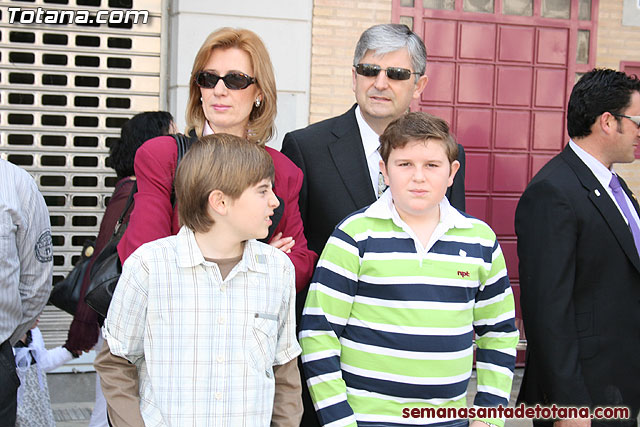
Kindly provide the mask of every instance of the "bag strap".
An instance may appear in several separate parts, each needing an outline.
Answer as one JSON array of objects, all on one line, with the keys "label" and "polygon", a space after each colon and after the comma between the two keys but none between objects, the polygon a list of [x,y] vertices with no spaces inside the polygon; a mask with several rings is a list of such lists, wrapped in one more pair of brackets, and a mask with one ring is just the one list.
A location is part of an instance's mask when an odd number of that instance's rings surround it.
[{"label": "bag strap", "polygon": [[134,183],[130,192],[125,206],[115,226],[113,236],[117,235],[127,213],[132,205],[134,200],[134,196],[137,191],[137,181],[134,180]]},{"label": "bag strap", "polygon": [[[192,131],[188,136],[181,134],[176,134],[170,135],[175,139],[177,146],[177,158],[176,167],[174,171],[173,180],[175,180],[175,176],[178,167],[182,159],[191,146],[193,142],[197,140],[197,135]],[[176,200],[175,193],[175,187],[172,182],[172,189],[170,198],[172,207],[175,207]]]},{"label": "bag strap", "polygon": [[191,138],[183,134],[175,134],[173,136],[176,141],[177,146],[178,150],[178,155],[177,160],[176,169],[182,159],[190,147],[193,141],[192,142]]}]

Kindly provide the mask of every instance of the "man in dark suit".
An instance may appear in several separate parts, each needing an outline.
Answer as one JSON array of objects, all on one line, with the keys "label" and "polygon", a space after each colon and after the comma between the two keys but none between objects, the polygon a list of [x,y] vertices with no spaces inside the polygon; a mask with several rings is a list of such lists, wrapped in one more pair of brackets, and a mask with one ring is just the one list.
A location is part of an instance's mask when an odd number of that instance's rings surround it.
[{"label": "man in dark suit", "polygon": [[[357,103],[349,111],[337,117],[331,118],[285,135],[281,151],[303,170],[304,178],[299,200],[301,214],[309,248],[319,254],[337,224],[349,214],[374,202],[378,198],[380,154],[376,151],[379,145],[378,137],[389,123],[408,111],[411,101],[419,98],[427,83],[426,69],[426,50],[423,41],[403,24],[383,24],[371,27],[362,34],[357,44],[354,55],[353,86]],[[461,166],[447,195],[452,205],[461,210],[465,210],[464,187],[464,150],[459,146],[459,159]]]},{"label": "man in dark suit", "polygon": [[[373,203],[385,188],[379,165],[381,158],[377,150],[379,143],[378,138],[388,124],[408,111],[411,101],[419,98],[427,83],[425,72],[427,55],[423,41],[405,25],[395,24],[383,24],[371,27],[362,34],[356,46],[352,71],[353,85],[357,103],[344,114],[286,134],[283,141],[282,152],[287,156],[303,171],[304,177],[299,197],[300,211],[309,248],[320,255],[329,237],[338,223],[349,214]],[[465,156],[463,148],[459,145],[458,161],[461,165],[447,194],[452,205],[461,210],[465,210],[464,185]],[[301,426],[312,427],[319,424],[303,377],[303,393],[304,413]],[[300,319],[307,293],[307,288],[297,294],[297,318]]]},{"label": "man in dark suit", "polygon": [[[572,89],[567,112],[568,132],[571,139],[567,147],[540,170],[529,184],[518,204],[515,219],[518,248],[522,314],[528,343],[525,373],[518,400],[529,405],[536,404],[585,407],[610,406],[626,406],[630,408],[630,418],[615,425],[635,425],[640,403],[640,223],[638,202],[623,180],[612,171],[613,163],[631,163],[640,137],[640,81],[621,72],[607,69],[594,69],[583,76]],[[603,419],[556,420],[557,426],[578,425],[607,425]],[[536,425],[551,425],[551,420],[539,420]]]}]

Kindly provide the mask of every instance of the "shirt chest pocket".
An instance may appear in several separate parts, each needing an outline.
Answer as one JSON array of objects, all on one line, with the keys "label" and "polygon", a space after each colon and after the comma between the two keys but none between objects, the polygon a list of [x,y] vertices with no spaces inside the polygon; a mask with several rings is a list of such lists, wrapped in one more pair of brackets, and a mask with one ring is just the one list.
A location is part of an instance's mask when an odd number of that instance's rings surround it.
[{"label": "shirt chest pocket", "polygon": [[15,224],[15,220],[11,213],[7,210],[0,209],[0,238],[5,238],[7,239],[11,237],[14,238],[17,230],[17,225]]},{"label": "shirt chest pocket", "polygon": [[258,370],[268,370],[273,364],[276,354],[278,318],[276,314],[258,312],[253,315],[253,327],[251,328],[252,338],[250,344],[249,353],[253,367]]},{"label": "shirt chest pocket", "polygon": [[[10,270],[15,272],[16,278],[20,270],[15,268],[19,265],[18,250],[23,248],[17,248],[17,243],[16,236],[17,228],[12,217],[9,212],[0,210],[0,253],[3,257],[0,261],[0,268],[4,269],[8,272]],[[33,251],[33,247],[23,249]]]}]

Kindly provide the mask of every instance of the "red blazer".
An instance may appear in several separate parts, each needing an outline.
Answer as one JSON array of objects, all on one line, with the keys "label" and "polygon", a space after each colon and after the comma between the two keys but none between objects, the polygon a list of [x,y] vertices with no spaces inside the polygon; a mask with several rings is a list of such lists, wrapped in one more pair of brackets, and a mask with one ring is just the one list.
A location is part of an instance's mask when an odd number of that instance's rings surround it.
[{"label": "red blazer", "polygon": [[[119,256],[122,262],[142,244],[178,233],[179,227],[177,205],[172,209],[170,197],[177,160],[177,146],[174,138],[170,136],[160,136],[145,142],[136,153],[134,165],[138,188],[135,198],[135,206],[127,229],[118,246]],[[285,156],[275,149],[265,147],[274,162],[275,171],[274,193],[284,200],[285,207],[283,215],[273,234],[282,232],[284,237],[292,236],[296,243],[289,254],[296,271],[296,291],[304,289],[311,279],[317,256],[314,252],[308,249],[298,205],[298,198],[303,179],[302,171]]]}]

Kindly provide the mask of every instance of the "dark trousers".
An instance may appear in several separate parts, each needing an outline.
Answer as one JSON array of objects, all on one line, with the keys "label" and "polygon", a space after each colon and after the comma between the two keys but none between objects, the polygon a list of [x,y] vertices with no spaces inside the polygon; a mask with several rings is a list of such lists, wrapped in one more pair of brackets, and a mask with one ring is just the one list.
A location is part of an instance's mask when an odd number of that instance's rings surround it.
[{"label": "dark trousers", "polygon": [[17,392],[20,382],[16,372],[16,366],[12,348],[8,339],[0,345],[0,427],[14,427],[16,422],[17,400]]}]

